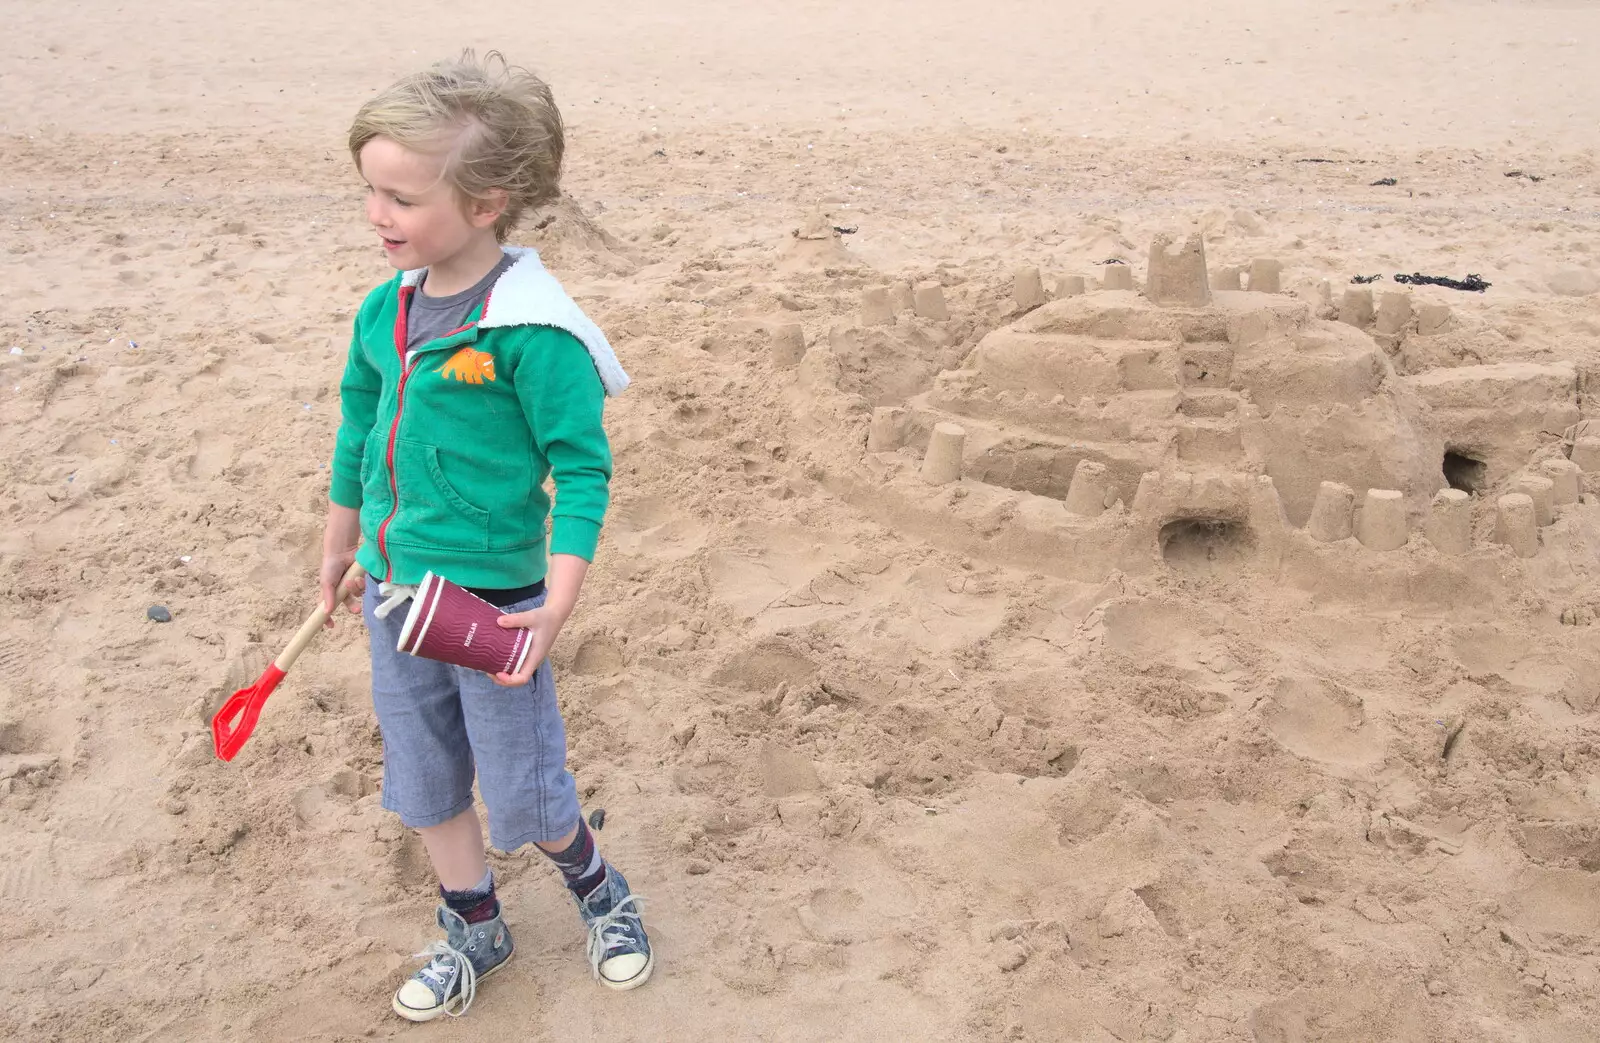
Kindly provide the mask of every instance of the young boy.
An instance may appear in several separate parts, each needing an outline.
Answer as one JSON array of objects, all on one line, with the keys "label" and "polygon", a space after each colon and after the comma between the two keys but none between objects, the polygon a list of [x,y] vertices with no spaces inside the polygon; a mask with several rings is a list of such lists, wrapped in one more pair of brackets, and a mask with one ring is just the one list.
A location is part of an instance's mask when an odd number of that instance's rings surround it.
[{"label": "young boy", "polygon": [[[495,890],[472,793],[476,773],[495,848],[512,851],[532,841],[558,866],[588,928],[588,954],[596,979],[612,989],[631,989],[647,981],[654,963],[636,899],[622,874],[601,858],[579,808],[547,654],[577,602],[608,504],[611,458],[602,420],[604,399],[629,383],[603,335],[542,267],[535,251],[501,246],[522,215],[557,199],[564,128],[547,84],[491,54],[484,63],[468,54],[402,80],[361,106],[348,143],[367,190],[366,215],[398,275],[368,295],[358,314],[341,388],[343,418],[335,448],[321,578],[325,605],[353,559],[370,573],[362,610],[370,633],[373,699],[384,748],[383,805],[420,834],[441,885],[437,921],[446,936],[422,953],[430,962],[396,990],[392,1009],[413,1022],[466,1013],[480,980],[504,966],[514,949]],[[491,676],[398,652],[399,606],[430,569],[502,608],[501,626],[530,628],[534,643],[521,673]],[[554,478],[554,506],[542,487]]]}]

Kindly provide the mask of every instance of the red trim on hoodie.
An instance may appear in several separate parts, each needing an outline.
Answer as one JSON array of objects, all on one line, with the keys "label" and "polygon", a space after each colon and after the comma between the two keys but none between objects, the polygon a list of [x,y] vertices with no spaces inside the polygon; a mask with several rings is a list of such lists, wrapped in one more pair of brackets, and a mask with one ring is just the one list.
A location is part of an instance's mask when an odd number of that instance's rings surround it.
[{"label": "red trim on hoodie", "polygon": [[413,367],[408,361],[406,349],[409,301],[416,288],[407,286],[400,289],[395,328],[395,346],[401,362],[401,375],[397,391],[397,404],[387,443],[386,462],[393,500],[391,511],[378,528],[377,539],[379,552],[384,561],[384,571],[383,582],[391,582],[393,573],[392,562],[387,551],[386,538],[387,530],[397,514],[400,506],[396,471],[394,467],[395,444],[403,410],[406,386]]}]

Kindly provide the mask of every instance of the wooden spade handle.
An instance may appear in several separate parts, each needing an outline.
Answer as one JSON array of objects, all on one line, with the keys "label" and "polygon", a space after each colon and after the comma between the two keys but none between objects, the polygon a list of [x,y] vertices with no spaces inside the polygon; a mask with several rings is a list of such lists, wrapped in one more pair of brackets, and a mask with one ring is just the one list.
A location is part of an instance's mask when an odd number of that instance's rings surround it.
[{"label": "wooden spade handle", "polygon": [[[319,602],[317,608],[307,619],[274,663],[278,670],[286,673],[324,625],[329,615],[328,610]],[[337,588],[335,609],[341,606],[360,588],[366,577],[365,569],[358,563],[352,563]]]}]

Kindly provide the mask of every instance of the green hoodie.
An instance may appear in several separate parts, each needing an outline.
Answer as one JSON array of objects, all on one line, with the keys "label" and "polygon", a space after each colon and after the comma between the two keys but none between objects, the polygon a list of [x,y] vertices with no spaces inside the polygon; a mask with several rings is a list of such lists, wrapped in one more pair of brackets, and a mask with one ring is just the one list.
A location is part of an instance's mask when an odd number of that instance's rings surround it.
[{"label": "green hoodie", "polygon": [[[551,522],[548,551],[592,560],[608,502],[612,461],[602,421],[605,395],[618,393],[628,382],[604,337],[541,266],[534,251],[507,249],[518,257],[463,328],[428,342],[404,358],[406,305],[423,272],[403,272],[370,294],[358,313],[341,390],[342,417],[333,458],[330,500],[359,510],[363,544],[356,558],[374,578],[398,584],[417,584],[429,570],[462,586],[504,589],[532,584],[546,576],[546,518]],[[543,482],[553,475],[556,498],[553,508]]]}]

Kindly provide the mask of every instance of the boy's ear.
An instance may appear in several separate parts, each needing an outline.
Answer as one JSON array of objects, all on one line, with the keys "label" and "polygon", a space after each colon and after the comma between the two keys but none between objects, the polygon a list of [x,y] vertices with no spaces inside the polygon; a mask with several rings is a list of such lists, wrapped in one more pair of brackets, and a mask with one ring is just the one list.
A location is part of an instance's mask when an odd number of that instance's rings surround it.
[{"label": "boy's ear", "polygon": [[496,188],[483,196],[469,198],[467,204],[467,216],[471,224],[478,229],[492,227],[504,212],[509,202],[508,192]]}]

